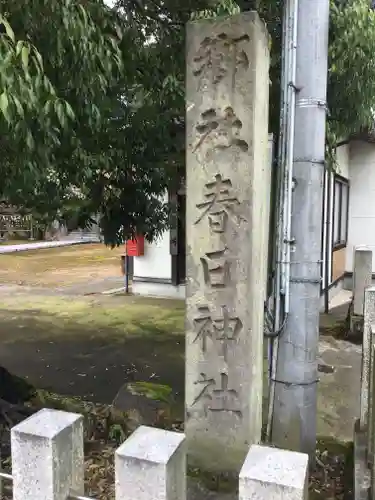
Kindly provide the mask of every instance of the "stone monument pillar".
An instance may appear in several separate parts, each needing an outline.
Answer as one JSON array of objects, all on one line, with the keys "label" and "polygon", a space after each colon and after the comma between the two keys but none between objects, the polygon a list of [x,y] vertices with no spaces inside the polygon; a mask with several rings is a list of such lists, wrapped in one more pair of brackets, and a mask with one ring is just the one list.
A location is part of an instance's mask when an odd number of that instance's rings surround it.
[{"label": "stone monument pillar", "polygon": [[227,18],[189,22],[187,32],[187,287],[186,356],[186,407],[185,430],[187,438],[189,463],[214,472],[239,472],[251,444],[260,441],[262,422],[263,318],[267,268],[270,182],[268,154],[269,40],[265,27],[254,11]]}]

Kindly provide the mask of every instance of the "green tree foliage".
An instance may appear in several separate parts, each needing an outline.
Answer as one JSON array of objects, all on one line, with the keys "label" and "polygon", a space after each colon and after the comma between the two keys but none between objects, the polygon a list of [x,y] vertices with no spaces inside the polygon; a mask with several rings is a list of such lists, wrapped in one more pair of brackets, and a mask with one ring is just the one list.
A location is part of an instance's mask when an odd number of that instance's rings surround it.
[{"label": "green tree foliage", "polygon": [[[0,165],[0,197],[34,211],[44,222],[54,218],[75,218],[79,225],[85,225],[92,214],[99,214],[106,242],[117,245],[125,235],[143,231],[151,240],[168,225],[168,207],[162,197],[168,187],[184,175],[184,137],[185,25],[188,20],[229,14],[256,8],[266,23],[272,39],[271,54],[271,83],[270,131],[277,133],[279,110],[282,0],[181,0],[118,0],[113,9],[106,6],[102,0],[0,0],[0,143],[2,154]],[[367,0],[332,1],[331,13],[328,96],[330,137],[342,137],[372,125],[375,96],[375,16]]]},{"label": "green tree foliage", "polygon": [[336,136],[340,138],[358,132],[363,129],[373,129],[374,124],[375,84],[375,12],[369,5],[369,0],[350,0],[346,2],[337,2],[331,1],[331,13],[329,67],[328,101],[330,110],[329,123]]},{"label": "green tree foliage", "polygon": [[2,1],[0,24],[0,127],[1,155],[0,172],[1,176],[0,197],[23,208],[29,208],[47,219],[55,215],[70,192],[72,186],[84,185],[86,176],[85,167],[86,154],[82,142],[87,129],[92,133],[101,127],[100,107],[109,88],[116,83],[122,70],[122,55],[119,48],[121,33],[116,24],[116,18],[111,10],[98,3],[75,2],[70,0],[32,0],[24,2]]},{"label": "green tree foliage", "polygon": [[[373,128],[374,120],[375,88],[375,60],[373,55],[375,50],[375,13],[369,0],[331,0],[329,41],[328,82],[327,96],[328,104],[328,130],[330,142],[346,137],[363,129]],[[281,23],[283,2],[279,0],[237,0],[242,10],[256,7],[262,17],[266,23],[272,39],[271,62],[271,94],[270,125],[272,132],[277,131],[279,111],[279,106],[281,39]]]},{"label": "green tree foliage", "polygon": [[[328,81],[327,95],[328,107],[328,126],[327,137],[328,143],[332,145],[338,140],[349,136],[362,130],[373,129],[374,123],[375,81],[375,60],[373,55],[375,50],[375,13],[369,0],[331,0],[329,42]],[[282,2],[278,0],[258,0],[257,5],[261,15],[266,22],[272,37],[271,66],[271,79],[272,83],[271,96],[271,125],[272,131],[277,130],[277,120],[279,108],[278,92],[280,87],[279,82],[280,71]],[[249,2],[240,0],[242,7]]]}]

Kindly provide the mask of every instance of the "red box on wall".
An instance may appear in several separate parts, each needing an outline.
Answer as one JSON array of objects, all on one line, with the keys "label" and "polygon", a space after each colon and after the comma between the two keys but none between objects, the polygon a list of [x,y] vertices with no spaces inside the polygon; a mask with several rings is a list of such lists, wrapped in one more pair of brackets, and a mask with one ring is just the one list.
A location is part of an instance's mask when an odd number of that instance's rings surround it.
[{"label": "red box on wall", "polygon": [[126,250],[127,255],[133,257],[143,256],[144,254],[144,236],[137,236],[136,238],[131,240],[127,240],[125,244]]}]

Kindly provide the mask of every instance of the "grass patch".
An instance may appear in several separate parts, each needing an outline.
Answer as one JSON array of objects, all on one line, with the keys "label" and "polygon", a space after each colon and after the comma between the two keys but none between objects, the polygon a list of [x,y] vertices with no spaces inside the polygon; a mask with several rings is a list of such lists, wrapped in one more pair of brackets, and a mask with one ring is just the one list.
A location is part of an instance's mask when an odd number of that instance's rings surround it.
[{"label": "grass patch", "polygon": [[0,330],[1,338],[5,341],[51,338],[58,336],[104,336],[116,334],[122,337],[127,336],[152,336],[162,338],[166,335],[177,334],[181,335],[184,331],[184,303],[180,301],[153,299],[138,297],[100,297],[96,299],[85,297],[78,298],[55,296],[42,296],[16,295],[2,298],[0,309],[0,319],[3,326]]}]

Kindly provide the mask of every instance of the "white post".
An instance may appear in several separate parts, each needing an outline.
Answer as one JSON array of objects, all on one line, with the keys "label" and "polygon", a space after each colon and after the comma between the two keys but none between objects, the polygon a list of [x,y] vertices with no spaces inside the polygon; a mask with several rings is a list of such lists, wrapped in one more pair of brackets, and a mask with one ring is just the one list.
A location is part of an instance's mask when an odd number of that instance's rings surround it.
[{"label": "white post", "polygon": [[13,484],[13,500],[66,500],[70,494],[83,495],[84,491],[84,464],[83,441],[83,419],[81,415],[54,410],[44,409],[12,428],[11,433],[12,466]]},{"label": "white post", "polygon": [[289,500],[307,500],[308,496],[308,455],[306,454],[257,445],[253,445],[250,449],[244,463],[239,476],[239,500],[249,500],[253,499],[262,500],[283,500],[287,498]]},{"label": "white post", "polygon": [[365,289],[364,296],[364,301],[363,316],[364,314],[363,329],[362,356],[361,389],[360,400],[360,427],[362,430],[367,429],[370,409],[369,406],[369,399],[371,368],[372,330],[371,325],[375,324],[375,287],[373,286]]},{"label": "white post", "polygon": [[185,438],[184,434],[149,427],[141,426],[119,447],[115,454],[116,500],[186,500],[186,453],[184,444]]}]

